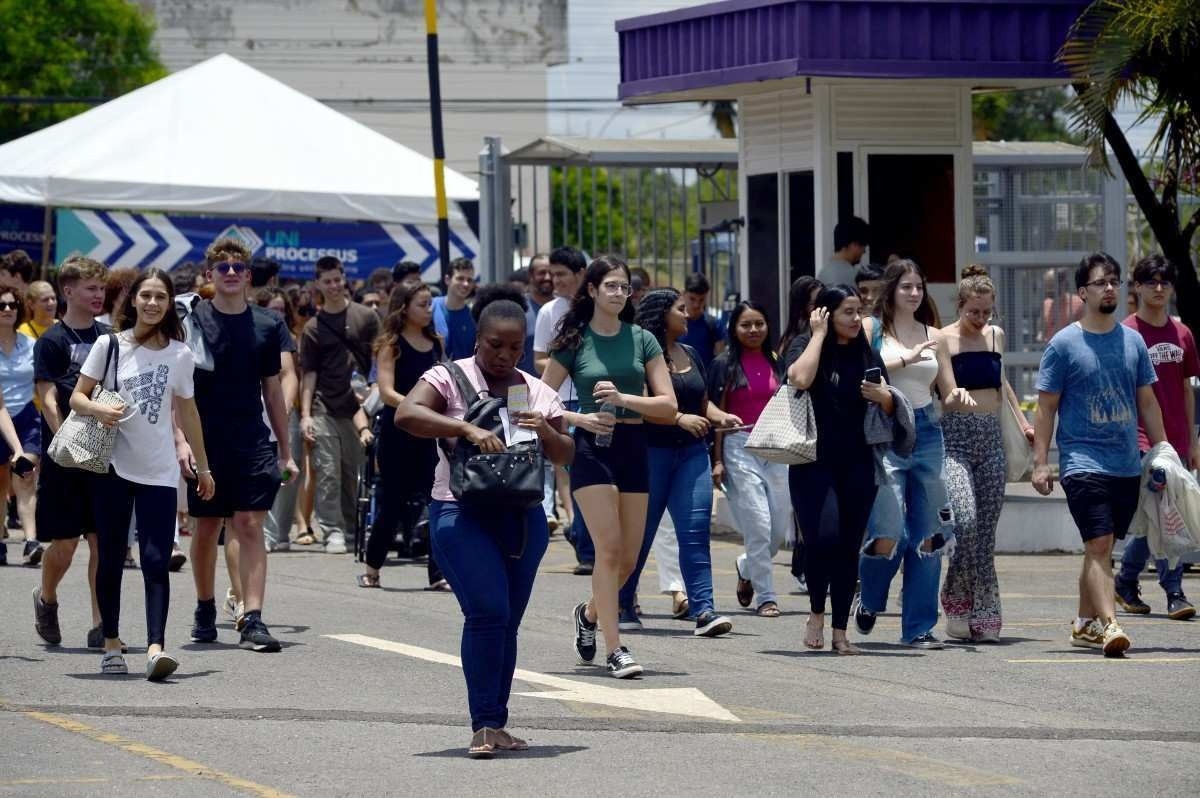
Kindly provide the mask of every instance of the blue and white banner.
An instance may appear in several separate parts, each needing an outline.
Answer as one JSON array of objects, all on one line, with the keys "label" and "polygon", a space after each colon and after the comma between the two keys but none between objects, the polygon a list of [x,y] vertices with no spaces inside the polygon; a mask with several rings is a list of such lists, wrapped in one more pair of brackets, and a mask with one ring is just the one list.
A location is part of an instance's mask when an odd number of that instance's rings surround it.
[{"label": "blue and white banner", "polygon": [[44,209],[36,206],[0,204],[0,256],[18,248],[25,250],[35,262],[39,262],[42,256],[44,217]]},{"label": "blue and white banner", "polygon": [[[243,242],[255,257],[271,259],[281,264],[281,277],[312,279],[316,260],[330,254],[343,262],[348,278],[365,278],[375,268],[390,268],[402,259],[421,263],[426,281],[435,282],[440,280],[436,224],[384,224],[369,222],[306,222],[281,220],[171,215],[73,209],[59,209],[56,220],[56,262],[79,252],[114,267],[155,267],[168,270],[184,262],[202,262],[205,249],[219,237],[233,237]],[[450,232],[451,257],[475,258],[479,249],[477,238],[464,222]]]}]

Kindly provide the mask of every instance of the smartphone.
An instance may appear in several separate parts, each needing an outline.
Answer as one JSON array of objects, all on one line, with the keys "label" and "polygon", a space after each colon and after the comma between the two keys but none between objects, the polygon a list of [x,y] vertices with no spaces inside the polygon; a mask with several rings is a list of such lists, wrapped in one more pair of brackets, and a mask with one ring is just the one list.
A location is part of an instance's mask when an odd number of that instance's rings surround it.
[{"label": "smartphone", "polygon": [[32,461],[23,456],[16,459],[12,466],[13,472],[18,476],[24,476],[30,473],[35,467]]},{"label": "smartphone", "polygon": [[864,380],[871,383],[880,384],[882,380],[881,377],[881,369],[877,367],[866,369],[864,376]]},{"label": "smartphone", "polygon": [[530,409],[529,398],[529,389],[527,385],[522,383],[517,385],[509,386],[507,394],[507,407],[511,418],[520,413],[528,413]]}]

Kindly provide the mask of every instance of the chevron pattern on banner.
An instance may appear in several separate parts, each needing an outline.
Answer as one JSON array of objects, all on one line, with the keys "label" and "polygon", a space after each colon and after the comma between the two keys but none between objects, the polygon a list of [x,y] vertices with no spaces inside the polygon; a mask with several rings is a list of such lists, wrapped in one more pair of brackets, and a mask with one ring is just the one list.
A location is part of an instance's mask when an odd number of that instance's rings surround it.
[{"label": "chevron pattern on banner", "polygon": [[[231,236],[245,243],[255,257],[264,257],[281,263],[281,276],[311,279],[316,259],[329,254],[341,259],[350,277],[364,277],[377,267],[392,268],[399,260],[411,260],[421,264],[426,280],[439,279],[436,224],[383,224],[364,222],[301,222],[282,220],[178,216],[161,214],[60,208],[57,212],[56,261],[78,252],[115,267],[155,267],[168,270],[186,261],[200,262],[207,247],[219,237]],[[479,240],[466,224],[450,230],[451,257],[476,258]]]}]

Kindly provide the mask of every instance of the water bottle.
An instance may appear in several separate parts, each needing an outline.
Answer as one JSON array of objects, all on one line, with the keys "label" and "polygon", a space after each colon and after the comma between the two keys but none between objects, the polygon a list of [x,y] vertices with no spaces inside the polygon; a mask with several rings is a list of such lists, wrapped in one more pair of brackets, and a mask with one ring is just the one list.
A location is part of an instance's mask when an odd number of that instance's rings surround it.
[{"label": "water bottle", "polygon": [[[607,448],[611,446],[613,435],[612,431],[595,434],[595,446]],[[597,410],[598,413],[606,413],[616,416],[616,406],[607,401],[600,404]]]},{"label": "water bottle", "polygon": [[1167,482],[1167,477],[1164,469],[1159,467],[1150,469],[1150,477],[1147,488],[1150,492],[1161,492],[1166,488]]}]

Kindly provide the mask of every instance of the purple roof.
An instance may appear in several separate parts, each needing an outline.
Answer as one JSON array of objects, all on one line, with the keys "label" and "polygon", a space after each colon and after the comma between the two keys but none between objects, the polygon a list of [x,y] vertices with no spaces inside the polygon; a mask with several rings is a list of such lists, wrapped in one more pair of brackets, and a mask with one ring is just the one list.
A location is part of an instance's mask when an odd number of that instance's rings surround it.
[{"label": "purple roof", "polygon": [[671,92],[790,77],[926,78],[959,79],[1059,79],[1066,74],[1053,60],[1075,18],[1089,3],[1083,0],[728,0],[699,6],[617,21],[621,64],[620,99],[631,99]]}]

